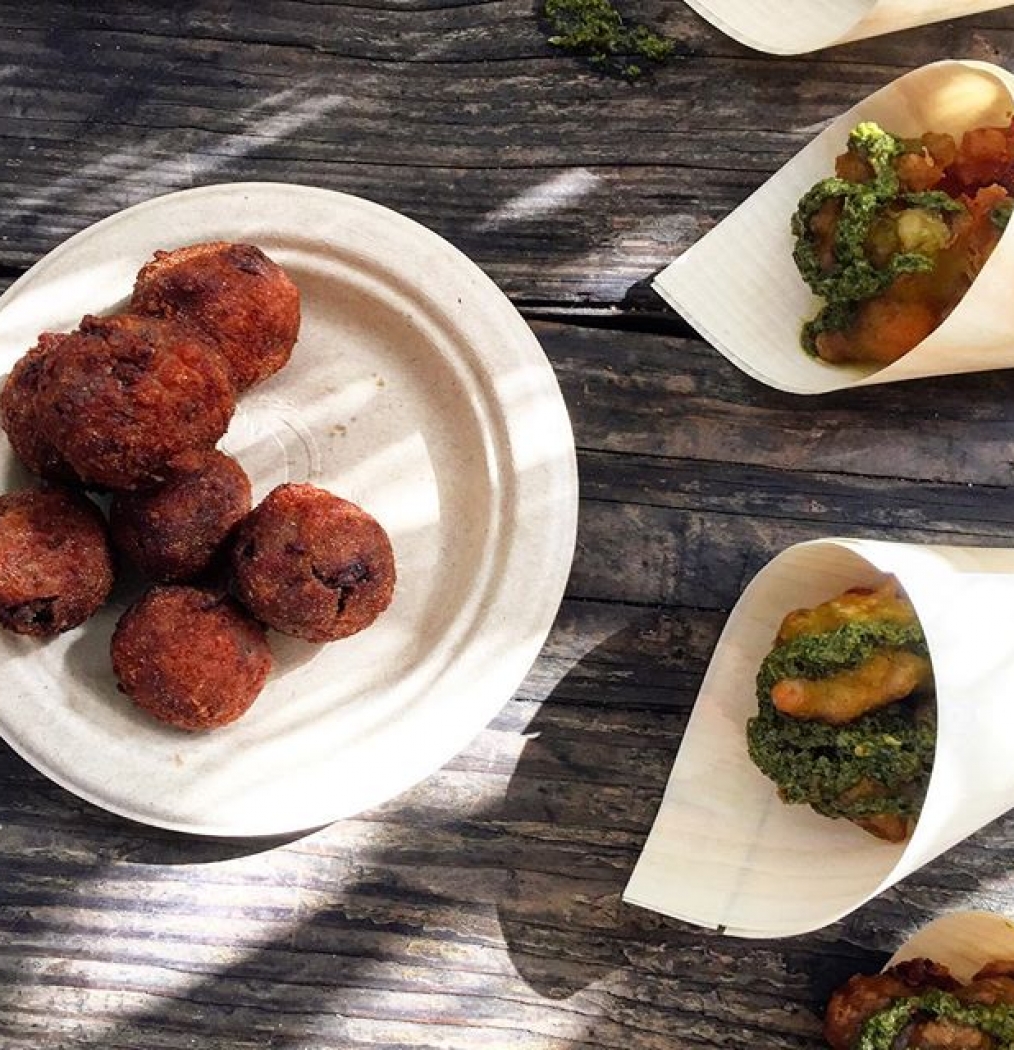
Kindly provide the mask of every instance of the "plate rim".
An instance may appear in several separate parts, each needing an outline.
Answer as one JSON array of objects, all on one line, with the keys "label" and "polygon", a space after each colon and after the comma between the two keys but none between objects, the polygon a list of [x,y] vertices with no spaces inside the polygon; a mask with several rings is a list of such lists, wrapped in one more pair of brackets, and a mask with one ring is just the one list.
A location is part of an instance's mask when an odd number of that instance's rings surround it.
[{"label": "plate rim", "polygon": [[[492,691],[492,697],[472,705],[476,717],[468,719],[466,730],[453,734],[450,746],[430,749],[421,774],[417,769],[395,787],[381,790],[373,800],[347,807],[335,806],[335,815],[319,820],[265,824],[253,830],[207,820],[170,820],[106,798],[53,768],[46,758],[0,725],[0,737],[19,757],[52,782],[93,806],[135,823],[200,837],[260,839],[307,832],[387,803],[436,773],[473,740],[512,698],[542,650],[562,603],[576,547],[579,494],[576,448],[568,409],[550,361],[533,331],[500,287],[466,254],[434,230],[404,214],[368,198],[308,184],[273,181],[246,181],[207,184],[157,195],[110,214],[75,232],[43,255],[0,295],[0,313],[48,262],[56,261],[82,240],[101,235],[103,228],[179,200],[225,193],[268,194],[283,192],[320,197],[373,216],[379,222],[401,226],[440,252],[467,278],[511,316],[514,332],[511,344],[523,352],[540,374],[542,408],[551,409],[555,423],[567,437],[566,447],[554,451],[554,513],[546,549],[556,550],[555,579],[544,579],[539,589],[539,629],[512,660],[509,692],[506,685]],[[512,417],[499,399],[494,399],[508,432]],[[469,346],[482,361],[481,347],[470,341]],[[330,240],[318,230],[315,239]],[[395,265],[392,271],[403,274],[403,267]]]}]

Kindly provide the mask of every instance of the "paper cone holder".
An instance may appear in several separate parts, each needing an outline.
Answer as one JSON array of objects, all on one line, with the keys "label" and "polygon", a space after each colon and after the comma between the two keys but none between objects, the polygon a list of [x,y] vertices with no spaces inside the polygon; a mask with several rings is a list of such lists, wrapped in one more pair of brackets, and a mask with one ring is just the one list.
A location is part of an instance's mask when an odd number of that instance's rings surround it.
[{"label": "paper cone holder", "polygon": [[834,158],[845,149],[849,132],[861,121],[874,121],[895,134],[916,137],[929,130],[956,135],[979,126],[1005,126],[1014,110],[1014,76],[997,66],[978,62],[943,61],[919,68],[881,89],[837,119],[732,213],[656,277],[653,287],[735,366],[770,386],[794,393],[817,394],[845,388],[942,375],[1014,367],[1014,238],[1008,230],[960,303],[939,328],[901,359],[885,367],[828,364],[804,352],[799,341],[802,325],[819,311],[820,303],[804,283],[794,264],[790,221],[801,197],[811,186],[834,172]]},{"label": "paper cone holder", "polygon": [[987,963],[1002,960],[1014,960],[1014,922],[1005,916],[987,911],[962,911],[942,915],[913,934],[889,960],[887,967],[916,958],[928,958],[947,967],[958,980],[966,983]]},{"label": "paper cone holder", "polygon": [[[797,545],[776,556],[750,583],[732,612],[709,665],[653,827],[624,895],[628,902],[741,937],[784,937],[811,931],[835,922],[1014,805],[1014,701],[1014,630],[1010,626],[1014,595],[1014,550],[944,547],[830,538]],[[781,803],[774,784],[755,768],[747,753],[745,726],[757,709],[754,678],[784,616],[793,609],[816,605],[852,587],[873,584],[884,574],[895,574],[914,603],[928,641],[936,682],[938,725],[934,766],[920,818],[908,843],[894,845],[877,839],[847,821],[824,818],[806,806]]]},{"label": "paper cone holder", "polygon": [[689,6],[729,36],[752,48],[776,54],[800,54],[847,42],[897,31],[946,19],[966,16],[1007,6],[1010,0],[765,0],[687,0]]}]

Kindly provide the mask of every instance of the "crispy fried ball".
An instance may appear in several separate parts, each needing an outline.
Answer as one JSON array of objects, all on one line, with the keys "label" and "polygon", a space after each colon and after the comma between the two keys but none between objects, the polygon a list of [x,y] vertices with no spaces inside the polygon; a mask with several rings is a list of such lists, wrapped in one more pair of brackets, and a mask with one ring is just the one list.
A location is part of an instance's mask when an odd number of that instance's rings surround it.
[{"label": "crispy fried ball", "polygon": [[43,362],[38,391],[39,419],[54,445],[85,482],[115,489],[131,489],[160,482],[168,462],[187,450],[211,448],[225,432],[235,407],[235,397],[226,368],[219,355],[187,327],[161,319],[124,314],[106,318],[86,317],[78,330],[61,342],[58,353],[49,353]]},{"label": "crispy fried ball", "polygon": [[52,444],[40,423],[37,406],[37,394],[43,363],[47,356],[56,351],[68,337],[64,334],[42,333],[39,338],[37,345],[20,358],[12,370],[0,394],[0,420],[15,453],[29,470],[50,480],[56,481],[75,482],[79,480],[73,470]]},{"label": "crispy fried ball", "polygon": [[0,626],[16,633],[45,638],[73,628],[91,616],[105,601],[113,584],[113,566],[104,519],[98,509],[86,498],[62,488],[24,490],[0,496]]},{"label": "crispy fried ball", "polygon": [[223,726],[240,717],[251,706],[262,689],[272,664],[264,629],[222,591],[180,586],[155,586],[121,616],[113,635],[111,649],[113,667],[121,688],[140,707],[159,720],[184,730],[200,730]]},{"label": "crispy fried ball", "polygon": [[237,391],[242,391],[280,370],[289,361],[300,326],[300,301],[298,289],[284,271],[256,246],[215,242],[188,246],[174,251],[160,251],[139,271],[130,306],[136,312],[171,318],[196,326],[216,346],[229,365]]},{"label": "crispy fried ball", "polygon": [[273,490],[239,527],[232,554],[233,583],[237,596],[258,619],[283,633],[318,642],[343,638],[365,629],[387,608],[392,598],[396,573],[392,549],[386,533],[376,520],[357,506],[310,484],[285,484]]},{"label": "crispy fried ball", "polygon": [[163,582],[183,582],[197,577],[209,570],[224,542],[236,524],[249,512],[251,505],[250,481],[241,466],[232,458],[217,450],[186,453],[174,460],[164,482],[154,488],[117,494],[113,499],[110,512],[110,525],[114,544],[151,578]]},{"label": "crispy fried ball", "polygon": [[[961,984],[946,967],[926,958],[917,958],[902,962],[874,976],[855,975],[833,993],[826,1012],[824,1034],[832,1050],[849,1050],[857,1044],[868,1020],[897,1001],[921,996],[934,989],[949,993],[962,1003],[991,1006],[1014,1004],[1014,960],[997,960],[982,967],[967,984]],[[892,1046],[946,1050],[985,1050],[998,1045],[985,1031],[960,1019],[946,1016],[934,1018],[917,1013]]]},{"label": "crispy fried ball", "polygon": [[832,994],[825,1016],[824,1036],[834,1050],[849,1050],[858,1037],[866,1020],[898,999],[918,995],[931,988],[951,992],[960,987],[947,968],[927,959],[914,959],[899,964],[879,974],[869,976],[856,974]]}]

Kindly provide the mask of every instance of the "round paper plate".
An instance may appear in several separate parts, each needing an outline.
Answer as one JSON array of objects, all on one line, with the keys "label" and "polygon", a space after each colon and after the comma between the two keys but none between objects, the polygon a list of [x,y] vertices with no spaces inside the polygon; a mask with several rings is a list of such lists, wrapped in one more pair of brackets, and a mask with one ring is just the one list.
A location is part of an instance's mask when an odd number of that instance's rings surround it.
[{"label": "round paper plate", "polygon": [[[148,824],[200,834],[253,837],[313,828],[388,800],[438,768],[464,746],[512,695],[537,655],[556,615],[573,555],[577,505],[575,454],[568,416],[549,363],[531,332],[503,294],[473,263],[433,232],[381,206],[335,192],[294,185],[246,182],[177,192],[127,209],[77,234],[43,259],[0,298],[0,369],[7,371],[43,330],[70,330],[83,315],[123,309],[137,271],[154,251],[212,239],[255,243],[286,269],[301,290],[304,319],[292,361],[282,372],[244,395],[223,444],[252,476],[255,501],[284,481],[309,481],[361,505],[387,528],[395,553],[399,578],[392,606],[371,628],[352,638],[319,647],[271,633],[275,665],[265,690],[242,720],[220,730],[193,735],[153,722],[118,691],[108,655],[115,621],[140,588],[122,584],[102,612],[82,627],[45,643],[6,634],[0,639],[0,735],[31,764],[63,787],[108,810]],[[32,484],[0,437],[0,485],[5,490]]]}]

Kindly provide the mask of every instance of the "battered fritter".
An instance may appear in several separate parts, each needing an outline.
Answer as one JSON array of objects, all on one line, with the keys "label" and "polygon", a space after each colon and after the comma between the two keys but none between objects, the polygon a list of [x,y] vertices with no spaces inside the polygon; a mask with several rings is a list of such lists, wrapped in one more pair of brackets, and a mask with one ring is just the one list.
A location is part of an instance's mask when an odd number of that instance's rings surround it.
[{"label": "battered fritter", "polygon": [[163,582],[182,582],[196,578],[209,570],[224,542],[234,527],[251,509],[251,486],[247,475],[236,461],[219,450],[186,453],[174,460],[164,482],[155,488],[117,494],[111,504],[110,524],[114,544],[152,579]]},{"label": "battered fritter", "polygon": [[229,724],[246,712],[260,693],[271,667],[271,656],[264,629],[223,592],[192,587],[155,586],[121,616],[110,644],[113,666],[122,690],[140,707],[159,720],[184,730],[205,730]]},{"label": "battered fritter", "polygon": [[43,333],[39,338],[37,345],[26,353],[14,366],[0,394],[0,420],[15,453],[29,470],[49,480],[71,482],[79,480],[72,469],[52,444],[40,423],[37,404],[38,387],[44,361],[49,354],[56,352],[67,338],[65,334]]},{"label": "battered fritter", "polygon": [[81,624],[105,602],[113,583],[113,566],[104,519],[98,509],[87,498],[64,489],[24,490],[0,496],[0,626],[15,633],[40,637],[53,636]]},{"label": "battered fritter", "polygon": [[158,318],[122,314],[106,318],[85,317],[79,329],[60,342],[59,352],[46,355],[37,387],[40,422],[56,448],[85,482],[115,489],[132,489],[158,483],[171,459],[188,450],[212,448],[225,431],[235,408],[235,396],[226,367],[218,354],[188,327]]},{"label": "battered fritter", "polygon": [[233,585],[237,596],[257,618],[282,633],[318,642],[340,639],[355,634],[370,625],[391,604],[396,574],[393,553],[388,536],[376,520],[356,505],[310,484],[286,484],[274,489],[240,526],[232,553]]},{"label": "battered fritter", "polygon": [[761,664],[757,679],[758,714],[747,722],[747,744],[752,762],[777,785],[780,798],[787,803],[806,803],[823,816],[848,819],[877,837],[896,842],[904,840],[914,828],[929,781],[937,739],[933,676],[928,647],[915,610],[895,578],[886,576],[877,588],[855,588],[813,608],[795,610],[783,620],[772,649]]},{"label": "battered fritter", "polygon": [[139,271],[130,307],[137,312],[175,319],[195,326],[205,337],[212,341],[228,363],[238,392],[273,375],[289,361],[301,324],[299,291],[284,271],[254,245],[215,242],[188,246],[171,252],[160,251]]},{"label": "battered fritter", "polygon": [[1010,1045],[1009,1034],[1014,1028],[1014,962],[999,959],[981,968],[967,985],[957,981],[947,968],[926,958],[905,961],[875,976],[855,975],[832,995],[825,1017],[825,1038],[833,1050],[852,1050],[860,1046],[867,1050],[991,1050]]}]

